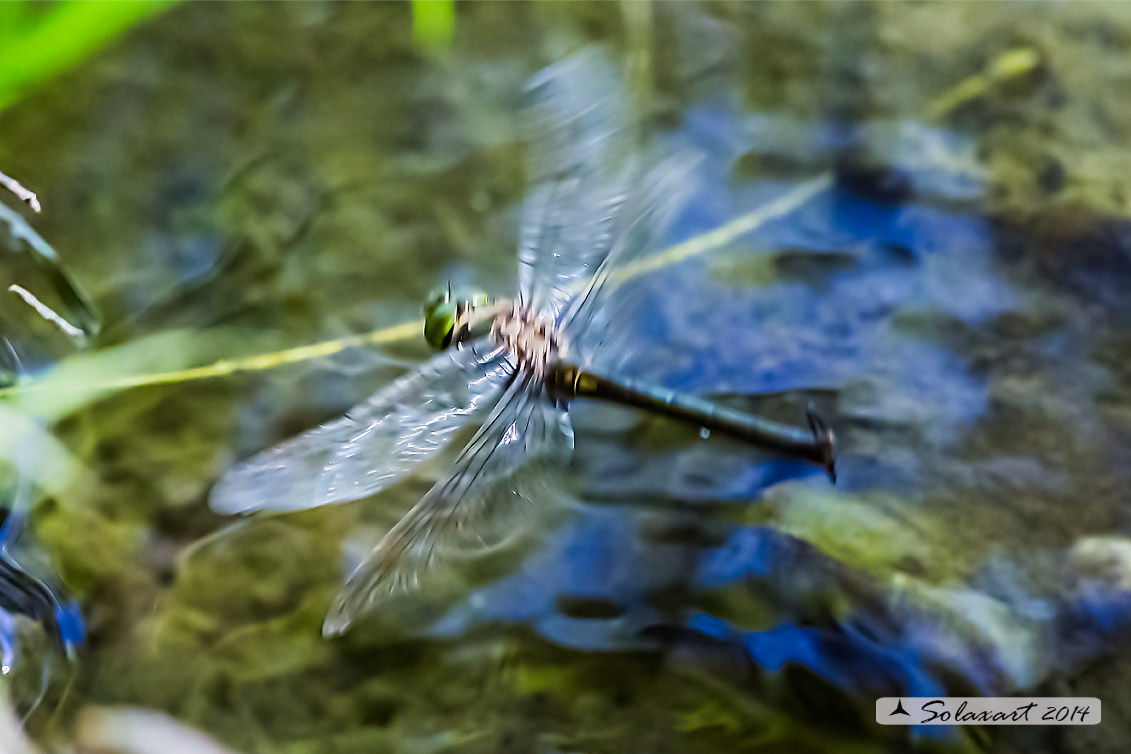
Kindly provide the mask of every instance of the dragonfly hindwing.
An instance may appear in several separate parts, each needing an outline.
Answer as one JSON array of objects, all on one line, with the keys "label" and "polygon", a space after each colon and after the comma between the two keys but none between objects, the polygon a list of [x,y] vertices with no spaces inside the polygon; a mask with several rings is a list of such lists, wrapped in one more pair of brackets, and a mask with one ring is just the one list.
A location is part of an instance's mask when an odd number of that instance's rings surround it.
[{"label": "dragonfly hindwing", "polygon": [[489,417],[461,453],[450,471],[394,526],[348,579],[323,626],[325,635],[341,634],[355,619],[382,598],[416,586],[420,574],[434,559],[495,548],[519,531],[525,520],[513,514],[516,509],[546,502],[552,492],[536,469],[522,467],[537,458],[553,464],[565,464],[573,447],[573,433],[566,413],[546,400],[540,389],[519,378],[514,381]]}]

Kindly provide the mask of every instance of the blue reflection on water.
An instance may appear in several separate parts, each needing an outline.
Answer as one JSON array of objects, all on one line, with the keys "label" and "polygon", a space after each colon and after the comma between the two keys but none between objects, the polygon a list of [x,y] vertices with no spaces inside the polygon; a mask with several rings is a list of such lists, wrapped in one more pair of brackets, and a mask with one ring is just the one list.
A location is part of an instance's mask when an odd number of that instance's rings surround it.
[{"label": "blue reflection on water", "polygon": [[[61,596],[58,589],[23,566],[19,561],[30,557],[26,543],[20,541],[24,522],[21,514],[8,512],[0,529],[0,664],[2,673],[19,672],[28,677],[42,677],[40,696],[46,691],[50,667],[55,659],[52,655],[71,660],[85,640],[85,625],[78,603]],[[19,705],[34,706],[38,698],[13,700]],[[30,632],[41,631],[45,636],[46,642],[33,639]]]},{"label": "blue reflection on water", "polygon": [[[626,284],[606,308],[610,324],[586,353],[594,367],[693,393],[752,393],[806,387],[841,388],[840,412],[859,421],[905,427],[918,436],[919,450],[954,445],[987,405],[986,381],[973,373],[965,355],[893,322],[895,313],[934,308],[973,325],[1010,309],[1016,302],[992,265],[988,229],[982,219],[914,202],[895,207],[833,189],[711,256],[656,271]],[[437,633],[449,635],[483,619],[530,622],[546,637],[569,646],[612,649],[636,643],[634,632],[658,614],[649,597],[666,589],[689,586],[690,574],[700,573],[694,588],[705,589],[725,571],[768,575],[782,564],[781,540],[765,536],[743,551],[641,541],[636,508],[589,509],[580,521],[562,528],[516,575],[481,590],[434,627]],[[814,484],[828,484],[807,464],[713,446],[680,444],[670,451],[635,449],[619,435],[601,438],[605,409],[573,407],[579,447],[577,465],[592,484],[586,494],[593,500],[678,505],[755,500],[768,485],[810,475]],[[734,138],[767,123],[737,124],[732,113],[718,109],[692,112],[673,144],[707,151],[693,200],[680,214],[664,245],[688,239],[779,197],[800,182],[776,178],[735,185],[730,172],[746,141]],[[842,490],[913,480],[922,472],[923,452],[860,456],[848,441],[842,449]],[[554,596],[562,594],[596,597],[615,603],[622,613],[614,619],[582,620],[561,615]],[[794,642],[792,651],[819,663],[810,634],[782,632],[758,638],[756,660],[770,662],[776,635]],[[818,128],[818,152],[833,150],[849,136]],[[743,265],[770,265],[754,286],[742,280]],[[893,649],[882,662],[897,665],[904,659]],[[972,182],[954,181],[966,200]],[[801,573],[820,559],[801,557]],[[778,607],[786,617],[789,598],[784,592]],[[738,264],[737,276],[717,269]],[[947,184],[935,176],[934,191]]]},{"label": "blue reflection on water", "polygon": [[[863,140],[904,171],[911,185],[910,201],[894,204],[875,201],[835,185],[793,212],[713,253],[627,282],[606,309],[608,323],[585,353],[593,367],[693,393],[748,393],[818,387],[839,389],[834,425],[841,439],[839,492],[864,492],[877,488],[923,501],[939,478],[983,465],[1047,487],[1064,483],[1051,471],[1028,468],[1025,457],[959,458],[970,429],[987,416],[992,389],[969,344],[1000,317],[1034,311],[1033,293],[1016,285],[1000,264],[989,223],[973,206],[982,184],[969,148],[952,135],[911,124],[875,124],[848,132],[829,125],[805,126],[760,116],[743,120],[728,109],[693,110],[671,144],[705,150],[699,185],[665,241],[670,245],[706,232],[782,196],[810,176],[759,176],[754,180],[735,180],[734,163],[752,144],[814,166],[833,163],[839,150]],[[903,596],[882,578],[856,572],[807,543],[766,526],[729,526],[711,515],[721,508],[757,504],[764,489],[783,480],[828,484],[809,466],[690,437],[649,448],[640,420],[615,409],[577,404],[571,408],[579,442],[574,466],[586,483],[587,506],[577,520],[559,528],[516,574],[478,590],[433,627],[435,635],[454,635],[482,622],[523,623],[554,643],[585,650],[655,648],[645,636],[652,626],[673,627],[739,647],[757,672],[772,675],[800,666],[853,698],[882,695],[937,696],[958,689],[993,695],[1031,687],[1055,667],[1074,667],[1117,644],[1131,622],[1131,596],[1116,584],[1087,584],[1038,596],[980,591],[981,586],[917,584]],[[745,626],[699,609],[721,591],[739,591],[765,625]],[[601,600],[606,609],[597,617],[580,618],[562,609],[562,596]],[[1050,332],[1035,346],[1062,357],[1082,348],[1069,333]],[[684,535],[651,536],[654,519],[683,522]],[[954,736],[942,729],[924,729],[922,736]]]},{"label": "blue reflection on water", "polygon": [[868,691],[879,694],[902,696],[942,696],[944,689],[919,664],[913,653],[882,647],[858,635],[826,629],[791,625],[783,625],[764,631],[739,632],[727,623],[709,615],[695,614],[686,621],[689,628],[712,637],[740,643],[758,668],[773,674],[792,664],[807,668],[837,688],[855,695]]}]

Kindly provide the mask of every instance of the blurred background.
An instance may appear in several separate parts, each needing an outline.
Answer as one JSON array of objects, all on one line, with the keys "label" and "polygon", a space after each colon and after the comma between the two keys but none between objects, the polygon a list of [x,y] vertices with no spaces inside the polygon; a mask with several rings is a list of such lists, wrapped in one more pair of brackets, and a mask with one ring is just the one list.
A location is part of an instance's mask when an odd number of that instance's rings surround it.
[{"label": "blurred background", "polygon": [[[24,640],[17,661],[30,681],[5,687],[35,746],[46,750],[303,752],[1124,751],[1131,743],[1126,644],[1131,613],[1129,318],[1131,174],[1131,5],[980,3],[28,3],[0,4],[0,170],[39,194],[41,214],[3,193],[11,236],[1,272],[80,330],[69,333],[8,292],[0,312],[24,387],[4,388],[4,457],[15,470],[9,506],[28,514],[22,541],[58,602],[82,613],[24,610],[64,647]],[[705,155],[687,203],[657,250],[698,248],[634,278],[606,345],[626,375],[795,417],[808,399],[828,413],[840,443],[838,485],[811,470],[637,412],[576,404],[577,453],[559,491],[577,510],[502,570],[378,615],[341,639],[322,640],[319,626],[347,567],[428,488],[428,473],[363,502],[234,523],[207,510],[208,489],[232,463],[341,412],[427,356],[424,339],[384,328],[417,321],[426,292],[449,280],[505,296],[516,289],[517,220],[527,187],[518,117],[525,82],[543,67],[598,42],[647,89],[647,124],[660,151],[692,148]],[[1099,696],[1104,723],[1076,728],[881,728],[873,723],[875,697],[949,695]],[[376,331],[371,343],[318,356],[285,350]],[[56,250],[63,267],[46,264],[21,222]],[[274,353],[237,371],[214,365]]]}]

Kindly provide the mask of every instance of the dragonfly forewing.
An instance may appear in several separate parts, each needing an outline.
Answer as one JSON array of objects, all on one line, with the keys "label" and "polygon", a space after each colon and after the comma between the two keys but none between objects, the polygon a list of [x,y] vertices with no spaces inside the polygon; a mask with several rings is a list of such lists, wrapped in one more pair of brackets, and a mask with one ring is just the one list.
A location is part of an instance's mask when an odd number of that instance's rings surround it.
[{"label": "dragonfly forewing", "polygon": [[550,493],[536,467],[541,462],[556,465],[567,463],[573,447],[573,432],[565,411],[549,402],[542,394],[540,387],[521,377],[515,380],[475,435],[463,449],[450,471],[390,530],[352,574],[336,599],[323,627],[326,635],[342,634],[354,620],[384,598],[415,587],[420,575],[436,558],[496,547],[518,533],[525,520],[514,509],[541,503]]},{"label": "dragonfly forewing", "polygon": [[648,253],[656,251],[665,233],[694,190],[693,175],[703,160],[702,154],[691,150],[683,150],[668,156],[639,178],[631,198],[618,214],[616,224],[611,230],[612,238],[599,262],[569,301],[559,320],[573,342],[584,343],[584,331],[597,319],[594,315],[606,304],[605,295],[618,285],[617,276],[625,272],[626,265]]},{"label": "dragonfly forewing", "polygon": [[283,443],[237,465],[222,477],[211,494],[211,508],[226,514],[258,511],[293,511],[360,498],[374,493],[400,480],[443,447],[458,430],[489,407],[501,393],[512,368],[505,351],[480,342],[461,348],[445,351],[349,410],[344,416]]},{"label": "dragonfly forewing", "polygon": [[537,76],[528,87],[524,117],[524,135],[527,145],[530,190],[524,203],[519,242],[519,281],[524,303],[539,312],[557,314],[574,293],[573,287],[592,274],[609,250],[618,216],[630,192],[632,179],[631,140],[624,109],[626,99],[615,67],[601,53],[590,51],[553,65]]}]

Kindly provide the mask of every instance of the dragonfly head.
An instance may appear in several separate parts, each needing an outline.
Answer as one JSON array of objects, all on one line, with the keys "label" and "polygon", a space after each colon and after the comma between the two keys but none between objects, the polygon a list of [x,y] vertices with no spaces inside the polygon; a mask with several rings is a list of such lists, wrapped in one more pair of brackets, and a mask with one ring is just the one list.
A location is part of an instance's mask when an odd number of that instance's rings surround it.
[{"label": "dragonfly head", "polygon": [[489,304],[489,296],[480,292],[454,297],[450,285],[434,291],[430,294],[424,308],[425,321],[424,328],[425,339],[432,348],[438,351],[444,350],[453,344],[461,342],[468,337],[473,319],[470,315],[478,308]]}]

